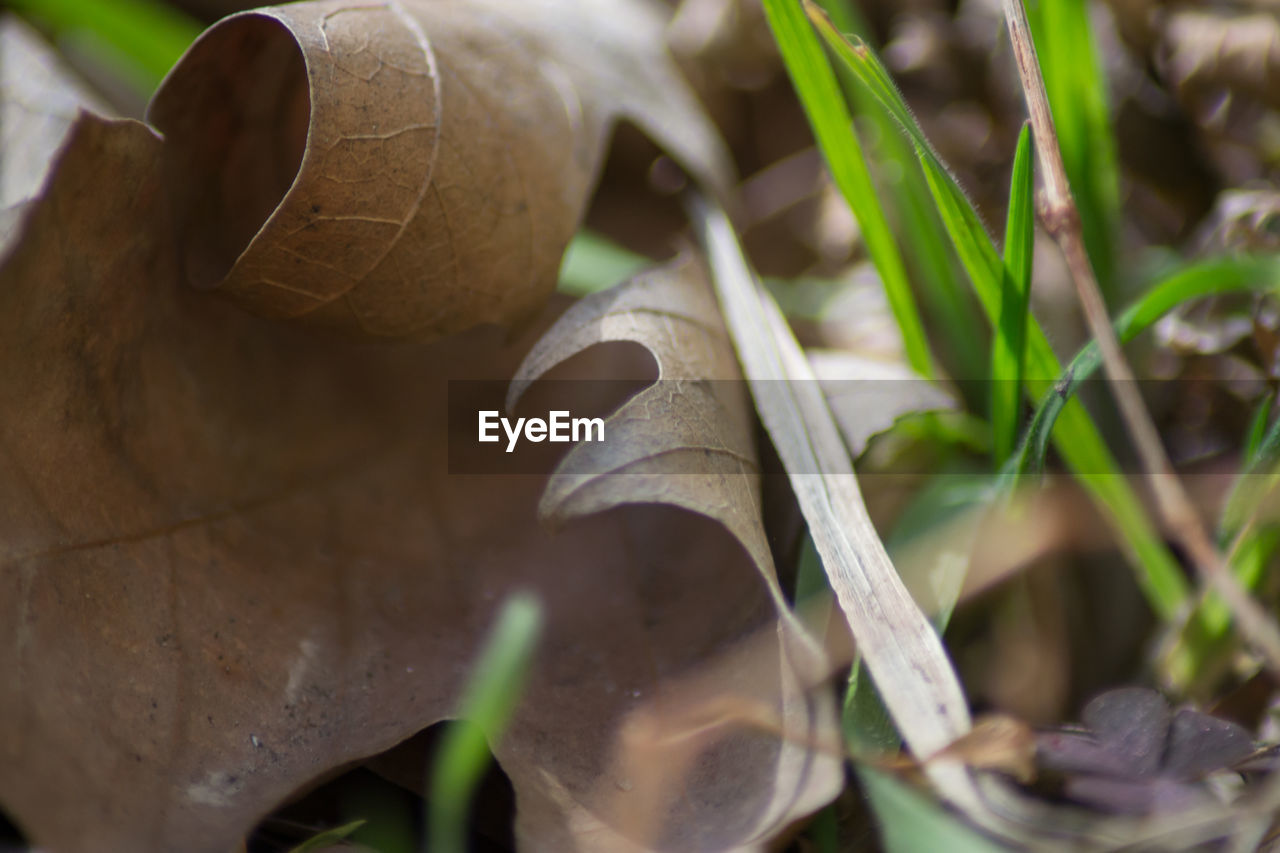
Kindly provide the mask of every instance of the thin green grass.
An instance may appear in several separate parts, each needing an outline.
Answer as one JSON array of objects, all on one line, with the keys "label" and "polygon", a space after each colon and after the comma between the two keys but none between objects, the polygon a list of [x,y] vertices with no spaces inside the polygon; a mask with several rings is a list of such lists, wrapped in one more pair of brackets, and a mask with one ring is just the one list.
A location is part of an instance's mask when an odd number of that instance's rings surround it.
[{"label": "thin green grass", "polygon": [[111,55],[131,63],[136,73],[124,75],[141,79],[149,94],[203,29],[197,22],[170,5],[152,0],[8,0],[10,8],[35,18],[59,34],[88,33],[111,49]]},{"label": "thin green grass", "polygon": [[[810,0],[803,0],[807,11],[836,55],[845,62],[910,138],[944,223],[982,305],[993,325],[999,321],[1004,264],[972,205],[926,139],[883,65],[868,48],[851,44]],[[1056,446],[1079,481],[1103,507],[1120,533],[1138,572],[1138,579],[1151,606],[1163,618],[1174,618],[1187,597],[1187,585],[1174,558],[1161,539],[1084,408],[1075,400],[1063,407],[1055,437]],[[1061,368],[1040,325],[1032,317],[1027,329],[1025,391],[1036,397],[1048,391]]]},{"label": "thin green grass", "polygon": [[[955,377],[975,378],[984,376],[987,362],[984,344],[987,329],[975,310],[950,244],[915,159],[913,149],[893,122],[846,67],[837,63],[836,70],[850,105],[859,119],[875,129],[875,144],[867,147],[868,156],[886,191],[882,204],[896,216],[899,237],[908,268],[914,271],[921,295],[921,310],[932,327],[940,331],[940,349],[952,359]],[[855,4],[847,0],[819,0],[821,4],[843,32],[866,34],[869,30]]]},{"label": "thin green grass", "polygon": [[1024,125],[1018,140],[1012,172],[1010,196],[1006,221],[1004,256],[1005,275],[1002,284],[1000,312],[992,347],[991,364],[990,417],[993,436],[993,453],[997,466],[1004,464],[1014,450],[1021,424],[1022,381],[1025,373],[1025,340],[1028,320],[1034,238],[1032,150],[1029,125]]},{"label": "thin green grass", "polygon": [[[1280,291],[1280,256],[1243,256],[1219,258],[1188,265],[1150,285],[1136,302],[1118,316],[1113,324],[1118,338],[1123,344],[1131,341],[1180,304],[1205,296],[1247,290]],[[1095,341],[1083,347],[1040,402],[1022,441],[1012,472],[1018,479],[1043,469],[1051,438],[1061,415],[1071,406],[1077,389],[1101,367],[1101,355]]]},{"label": "thin green grass", "polygon": [[[1274,518],[1265,517],[1266,504],[1273,499],[1280,485],[1280,419],[1267,426],[1274,407],[1274,395],[1269,394],[1263,400],[1253,418],[1246,438],[1241,471],[1235,479],[1224,503],[1217,534],[1219,544],[1227,553],[1229,566],[1243,587],[1252,591],[1261,580],[1267,564],[1280,542],[1280,530]],[[1198,615],[1201,621],[1200,628],[1208,642],[1215,644],[1224,637],[1231,623],[1230,611],[1218,596],[1209,596]]]},{"label": "thin green grass", "polygon": [[1265,496],[1276,486],[1277,468],[1280,463],[1280,419],[1267,426],[1274,406],[1274,395],[1269,394],[1259,407],[1252,420],[1246,439],[1241,472],[1236,478],[1224,504],[1219,525],[1219,545],[1224,548],[1247,527]]},{"label": "thin green grass", "polygon": [[878,200],[863,151],[852,125],[852,118],[840,92],[834,72],[801,9],[791,0],[764,0],[766,15],[796,91],[836,185],[850,206],[859,224],[870,256],[882,280],[890,307],[901,330],[908,362],[921,376],[934,377],[935,371],[925,332],[909,283],[904,263],[885,213]]},{"label": "thin green grass", "polygon": [[1269,391],[1264,396],[1253,416],[1246,434],[1243,449],[1243,458],[1242,467],[1246,469],[1252,466],[1258,457],[1264,440],[1269,433],[1268,426],[1274,409],[1275,399],[1275,394]]},{"label": "thin green grass", "polygon": [[519,594],[509,599],[500,613],[485,648],[473,668],[468,686],[458,706],[457,719],[464,721],[451,725],[442,743],[429,779],[428,842],[426,849],[434,853],[465,853],[468,805],[491,759],[488,743],[499,739],[518,703],[542,627],[543,615],[541,605],[532,596]]}]

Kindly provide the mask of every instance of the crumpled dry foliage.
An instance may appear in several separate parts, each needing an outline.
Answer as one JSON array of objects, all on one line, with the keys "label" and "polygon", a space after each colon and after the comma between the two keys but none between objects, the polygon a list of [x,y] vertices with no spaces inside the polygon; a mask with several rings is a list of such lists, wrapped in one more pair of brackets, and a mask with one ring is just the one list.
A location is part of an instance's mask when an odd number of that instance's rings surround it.
[{"label": "crumpled dry foliage", "polygon": [[167,186],[175,193],[188,275],[195,286],[216,286],[267,316],[300,317],[380,335],[444,335],[485,322],[509,323],[530,315],[551,293],[562,253],[582,216],[609,132],[620,117],[635,122],[706,186],[723,191],[728,185],[727,154],[662,48],[663,18],[646,3],[629,0],[598,6],[593,14],[563,0],[459,0],[387,4],[377,1],[320,0],[232,16],[203,35],[169,76],[149,108],[149,117],[167,139]]},{"label": "crumpled dry foliage", "polygon": [[[746,389],[701,262],[688,255],[663,268],[641,275],[620,287],[588,297],[569,309],[530,352],[511,385],[508,408],[513,409],[529,384],[575,355],[601,343],[628,341],[644,346],[658,366],[658,381],[625,402],[606,422],[604,443],[575,445],[552,473],[539,507],[540,516],[555,525],[641,501],[679,506],[715,519],[743,545],[764,582],[777,613],[776,648],[751,648],[750,660],[738,661],[711,686],[672,688],[670,697],[633,717],[617,765],[635,791],[610,803],[620,821],[665,848],[673,839],[656,837],[660,813],[685,810],[678,782],[693,756],[686,732],[702,728],[668,713],[673,703],[696,705],[691,693],[731,698],[730,703],[783,704],[777,715],[784,745],[777,761],[784,777],[802,780],[803,786],[775,788],[773,800],[755,805],[758,822],[748,837],[766,837],[789,814],[818,807],[841,786],[840,747],[829,694],[807,692],[827,675],[823,653],[791,613],[780,587],[761,517],[760,490]],[[724,725],[710,727],[710,744],[734,728],[732,715]],[[645,797],[642,809],[633,801]]]},{"label": "crumpled dry foliage", "polygon": [[[534,589],[547,607],[547,633],[511,731],[492,747],[517,792],[517,834],[524,849],[620,849],[616,808],[631,782],[614,774],[615,728],[674,677],[717,658],[744,636],[780,620],[797,643],[769,567],[749,465],[718,485],[737,513],[727,521],[713,484],[689,497],[614,494],[604,505],[572,509],[554,535],[536,521],[546,476],[447,475],[447,380],[511,377],[531,340],[486,327],[428,342],[370,343],[282,319],[302,314],[346,329],[442,336],[489,320],[528,324],[552,285],[560,248],[578,222],[611,121],[623,110],[711,187],[725,180],[718,144],[645,31],[661,22],[633,1],[556,13],[557,3],[469,3],[404,4],[409,18],[376,4],[307,3],[233,19],[210,32],[168,80],[151,110],[166,139],[140,123],[83,116],[72,124],[41,195],[26,205],[0,275],[0,623],[11,626],[0,659],[8,689],[0,697],[0,803],[36,844],[58,850],[226,850],[279,802],[330,770],[388,748],[449,714],[497,605],[509,589]],[[837,791],[833,762],[761,731],[727,731],[698,757],[656,835],[668,849],[749,849]],[[806,745],[831,726],[830,708],[806,696],[790,651],[775,652],[772,701],[805,709]],[[724,334],[698,343],[720,366],[734,363]],[[234,303],[184,284],[214,284],[226,271]],[[747,424],[746,400],[736,399],[726,423]],[[666,347],[706,330],[692,325],[663,340]],[[654,429],[673,434],[670,412],[656,412]],[[658,333],[637,323],[636,339],[650,346]],[[603,77],[591,64],[606,58],[618,74]],[[681,443],[719,440],[685,429]]]}]

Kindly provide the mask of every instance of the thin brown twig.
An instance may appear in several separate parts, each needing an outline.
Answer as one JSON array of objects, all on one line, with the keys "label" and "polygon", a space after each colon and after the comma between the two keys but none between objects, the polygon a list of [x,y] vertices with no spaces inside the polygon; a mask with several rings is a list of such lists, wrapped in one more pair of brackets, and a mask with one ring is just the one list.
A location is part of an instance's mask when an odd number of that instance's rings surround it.
[{"label": "thin brown twig", "polygon": [[1280,674],[1280,628],[1237,582],[1214,544],[1168,458],[1154,424],[1138,392],[1134,377],[1112,326],[1084,242],[1080,216],[1070,190],[1045,87],[1022,0],[1002,0],[1011,41],[1028,108],[1045,184],[1042,214],[1046,227],[1062,250],[1090,331],[1099,346],[1108,383],[1139,454],[1158,509],[1169,534],[1183,547],[1204,585],[1218,592],[1233,613],[1242,636],[1260,654],[1271,672]]}]

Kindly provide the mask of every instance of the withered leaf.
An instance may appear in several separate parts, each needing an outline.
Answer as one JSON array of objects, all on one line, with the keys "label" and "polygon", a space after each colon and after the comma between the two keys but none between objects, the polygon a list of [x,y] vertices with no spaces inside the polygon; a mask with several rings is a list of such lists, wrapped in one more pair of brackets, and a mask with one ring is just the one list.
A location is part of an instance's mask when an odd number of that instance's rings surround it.
[{"label": "withered leaf", "polygon": [[[506,590],[531,589],[546,605],[548,632],[509,734],[492,748],[517,791],[517,837],[527,849],[598,849],[619,835],[599,792],[625,786],[611,764],[618,724],[671,677],[719,656],[745,634],[779,621],[777,592],[740,541],[700,514],[630,502],[548,532],[536,520],[547,476],[448,475],[446,392],[450,378],[509,379],[529,344],[488,328],[430,342],[368,344],[281,319],[305,312],[347,328],[440,335],[490,320],[515,322],[536,311],[583,206],[611,118],[629,114],[709,185],[723,179],[717,144],[660,57],[635,54],[651,14],[630,1],[558,13],[562,3],[302,4],[235,19],[214,29],[171,76],[152,112],[166,137],[139,123],[86,116],[73,123],[42,194],[27,207],[0,273],[0,621],[0,672],[11,687],[0,696],[0,803],[36,844],[59,850],[227,850],[265,813],[322,774],[392,746],[451,713],[479,642]],[[683,808],[661,828],[673,846],[748,846],[831,787],[819,767],[795,774],[794,804],[774,790],[781,763],[809,753],[761,735],[717,743],[711,771],[683,780]],[[214,284],[228,270],[232,292],[320,293],[318,300],[241,298],[267,318],[183,283]],[[553,30],[579,66],[548,59]],[[428,50],[415,36],[438,10]],[[477,398],[459,404],[499,409],[501,399]],[[499,168],[494,184],[467,171]],[[541,138],[537,123],[561,122]],[[573,145],[550,143],[569,129]]]},{"label": "withered leaf", "polygon": [[563,252],[581,219],[612,128],[623,117],[647,132],[701,183],[724,193],[730,181],[724,147],[663,48],[664,17],[646,0],[585,4],[568,0],[403,0],[319,0],[256,10],[227,18],[202,36],[164,82],[149,110],[150,119],[168,138],[166,187],[174,198],[188,279],[198,287],[215,287],[267,316],[300,317],[373,334],[436,337],[488,322],[509,324],[528,318],[551,294]]},{"label": "withered leaf", "polygon": [[[700,679],[696,687],[670,688],[632,726],[619,758],[619,771],[632,779],[636,790],[612,797],[612,808],[626,814],[637,830],[670,845],[670,829],[661,837],[652,826],[660,816],[643,812],[682,812],[688,807],[668,790],[709,745],[694,734],[707,723],[699,708],[721,709],[761,702],[776,709],[782,742],[774,778],[763,785],[774,793],[770,803],[759,803],[744,841],[761,842],[834,796],[840,788],[839,741],[829,695],[809,692],[828,672],[822,652],[791,613],[780,588],[761,518],[760,488],[747,393],[701,260],[687,253],[666,266],[642,273],[617,288],[591,295],[570,308],[533,349],[517,372],[507,399],[513,410],[531,383],[561,363],[600,344],[625,341],[642,345],[657,363],[657,380],[628,400],[605,421],[603,442],[577,444],[553,472],[540,505],[540,516],[557,525],[579,517],[637,503],[668,504],[703,514],[724,525],[750,556],[774,604],[777,626],[769,649],[753,649],[754,662],[737,662],[730,677]],[[733,712],[724,712],[724,726],[710,725],[722,735],[736,727]],[[717,848],[724,842],[705,835],[702,845]],[[695,691],[703,695],[701,705],[689,697]]]},{"label": "withered leaf", "polygon": [[[774,603],[740,547],[689,513],[640,507],[608,513],[549,536],[535,522],[542,477],[445,476],[445,397],[448,378],[509,374],[519,349],[502,351],[497,333],[479,333],[442,344],[367,347],[251,316],[216,298],[180,289],[163,221],[157,139],[142,125],[88,119],[77,125],[50,190],[30,214],[24,239],[0,274],[0,352],[8,368],[0,378],[0,502],[0,576],[11,639],[0,650],[0,670],[15,687],[0,698],[0,801],[36,842],[60,849],[227,849],[238,834],[300,786],[332,767],[386,748],[448,714],[493,608],[506,588],[532,587],[548,606],[549,633],[522,709],[496,753],[517,789],[521,837],[530,845],[577,836],[585,811],[572,807],[602,786],[616,722],[667,677],[713,655],[762,619],[777,618]],[[742,777],[773,779],[777,740],[721,758],[734,772],[691,780],[689,824],[733,836],[760,804],[741,788]],[[134,189],[127,197],[94,193],[104,169]],[[723,822],[698,806],[733,803]]]}]

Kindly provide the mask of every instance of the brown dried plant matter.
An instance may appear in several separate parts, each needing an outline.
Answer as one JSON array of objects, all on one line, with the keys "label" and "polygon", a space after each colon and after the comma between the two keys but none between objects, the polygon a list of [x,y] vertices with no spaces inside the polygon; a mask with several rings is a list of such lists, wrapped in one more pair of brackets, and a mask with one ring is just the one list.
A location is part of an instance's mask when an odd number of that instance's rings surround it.
[{"label": "brown dried plant matter", "polygon": [[704,185],[723,193],[730,184],[727,153],[663,48],[663,17],[647,3],[629,0],[587,5],[559,0],[454,0],[387,4],[378,0],[322,0],[259,10],[227,18],[201,37],[170,75],[150,107],[149,118],[168,140],[166,186],[176,200],[187,278],[198,287],[216,287],[262,315],[308,319],[379,335],[439,337],[485,322],[510,322],[530,316],[551,292],[563,251],[581,219],[613,126],[622,117],[638,125]]},{"label": "brown dried plant matter", "polygon": [[[326,295],[321,320],[393,330],[359,307],[377,296],[417,318],[405,324],[423,336],[537,312],[559,258],[554,235],[572,232],[604,140],[602,112],[642,103],[653,76],[631,81],[612,101],[599,82],[572,82],[604,48],[583,46],[578,71],[544,57],[515,76],[564,83],[555,107],[582,106],[585,173],[544,139],[521,149],[515,83],[467,105],[461,90],[498,81],[464,76],[468,64],[495,75],[508,54],[538,59],[536,18],[549,4],[437,4],[460,14],[430,30],[442,95],[435,171],[412,171],[423,148],[380,110],[423,93],[406,87],[423,46],[395,33],[404,20],[382,8],[303,4],[218,26],[170,78],[153,114],[169,122],[164,140],[143,124],[84,116],[72,125],[40,195],[26,202],[0,263],[0,612],[0,679],[0,804],[37,845],[59,850],[226,850],[284,798],[330,771],[387,748],[451,714],[479,644],[507,590],[532,589],[546,605],[548,630],[511,731],[492,748],[517,791],[517,836],[526,850],[647,849],[622,835],[627,779],[617,775],[613,741],[619,722],[677,675],[718,657],[755,628],[789,622],[758,550],[762,537],[750,444],[740,447],[742,468],[687,497],[622,493],[550,534],[536,519],[547,476],[450,476],[445,403],[450,378],[510,379],[531,342],[489,327],[428,342],[368,343],[279,319],[304,303],[260,301],[250,284],[261,277]],[[831,761],[773,735],[733,730],[707,745],[655,830],[671,848],[736,849],[757,845],[836,791]],[[818,743],[832,724],[830,709],[805,694],[806,676],[782,638],[758,695],[795,714],[795,743]],[[669,330],[673,348],[690,335],[717,365],[733,362],[698,263],[650,276],[688,297],[694,324]],[[721,173],[706,124],[667,126],[684,96],[677,85],[650,130],[695,172]],[[525,213],[481,180],[468,193],[467,174],[493,148],[520,160]],[[209,257],[229,264],[233,291],[267,318],[185,283]],[[279,124],[310,122],[301,168],[277,211],[265,210],[298,151],[277,147]],[[427,252],[442,237],[413,216],[408,180],[467,227]],[[618,30],[641,6],[621,1],[600,9],[602,32],[619,35],[609,62],[645,64]],[[671,421],[675,408],[654,408],[651,430],[700,447],[719,438]],[[706,426],[746,435],[747,401],[727,399]],[[296,106],[299,90],[277,84],[290,65],[309,74],[309,111]],[[445,146],[451,104],[472,117]],[[207,79],[244,95],[215,107]],[[520,234],[494,231],[485,218],[524,220]],[[285,17],[307,48],[291,60]],[[335,81],[347,86],[340,107],[322,102]],[[500,398],[457,401],[459,405],[500,409]],[[657,331],[638,328],[635,339],[650,346]],[[469,32],[458,19],[465,8],[478,17]],[[370,85],[365,109],[353,89]],[[738,507],[727,531],[722,508]],[[397,285],[416,286],[399,304]]]}]

